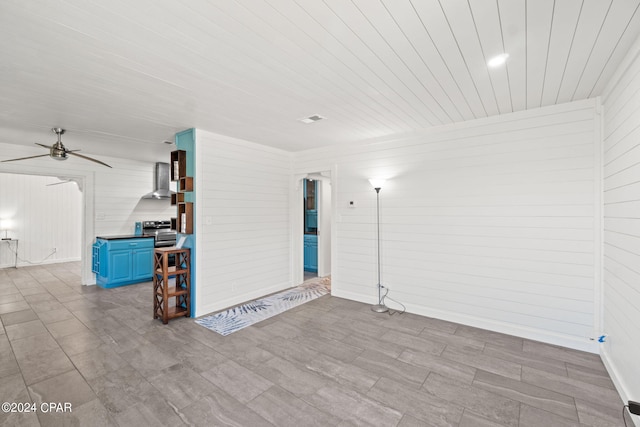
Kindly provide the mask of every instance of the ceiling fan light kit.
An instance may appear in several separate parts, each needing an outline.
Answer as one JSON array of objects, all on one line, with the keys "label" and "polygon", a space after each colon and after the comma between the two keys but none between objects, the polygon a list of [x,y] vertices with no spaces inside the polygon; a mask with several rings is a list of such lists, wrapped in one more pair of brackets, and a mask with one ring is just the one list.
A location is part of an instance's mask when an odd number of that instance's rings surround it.
[{"label": "ceiling fan light kit", "polygon": [[86,156],[77,153],[78,150],[69,150],[64,147],[61,140],[61,136],[65,133],[65,129],[59,128],[52,128],[52,130],[57,136],[57,142],[50,146],[38,143],[35,144],[49,150],[49,154],[40,155],[18,158],[14,159],[4,160],[1,162],[6,162],[15,161],[48,156],[56,160],[66,160],[69,155],[76,156],[102,165],[111,168],[111,166],[99,160]]},{"label": "ceiling fan light kit", "polygon": [[61,141],[61,137],[65,132],[65,130],[60,128],[52,128],[52,131],[57,134],[58,138],[57,142],[50,148],[50,157],[59,160],[66,160],[67,157],[64,146],[63,146]]}]

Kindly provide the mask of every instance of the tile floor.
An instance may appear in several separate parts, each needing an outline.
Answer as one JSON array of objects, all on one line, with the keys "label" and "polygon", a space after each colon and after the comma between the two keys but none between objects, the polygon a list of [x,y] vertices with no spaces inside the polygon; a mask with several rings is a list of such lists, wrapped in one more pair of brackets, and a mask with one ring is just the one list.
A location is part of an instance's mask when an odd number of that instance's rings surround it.
[{"label": "tile floor", "polygon": [[[0,425],[158,426],[162,425],[243,426],[482,426],[622,426],[622,403],[598,356],[429,318],[408,314],[392,317],[371,312],[368,305],[328,296],[318,299],[224,338],[185,318],[172,320],[167,326],[152,318],[151,282],[108,290],[80,285],[78,263],[43,266],[0,270],[0,402],[36,402],[38,413],[0,413]],[[42,412],[41,402],[71,403],[72,413]]]}]

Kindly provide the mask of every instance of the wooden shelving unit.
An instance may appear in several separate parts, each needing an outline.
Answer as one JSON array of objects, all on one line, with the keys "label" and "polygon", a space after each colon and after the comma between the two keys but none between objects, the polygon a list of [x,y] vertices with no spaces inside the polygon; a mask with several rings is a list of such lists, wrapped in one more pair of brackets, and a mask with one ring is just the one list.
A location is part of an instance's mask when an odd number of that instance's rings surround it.
[{"label": "wooden shelving unit", "polygon": [[181,177],[179,180],[179,191],[182,192],[189,192],[193,191],[193,178],[191,177]]},{"label": "wooden shelving unit", "polygon": [[186,151],[182,150],[178,150],[171,152],[171,181],[179,181],[180,177],[186,176],[186,157],[187,159]]},{"label": "wooden shelving unit", "polygon": [[189,202],[178,203],[177,229],[176,227],[176,232],[183,234],[193,234],[193,203]]},{"label": "wooden shelving unit", "polygon": [[185,197],[185,193],[193,192],[194,186],[194,182],[193,177],[187,176],[187,152],[184,150],[176,150],[171,153],[171,176],[173,181],[177,181],[178,185],[178,190],[176,194],[172,195],[171,200],[171,204],[177,206],[177,215],[175,227],[176,231],[181,234],[193,234],[193,203],[188,201],[189,199]]},{"label": "wooden shelving unit", "polygon": [[171,205],[178,205],[176,204],[186,201],[184,200],[184,196],[185,196],[183,192],[178,192],[176,193],[171,195]]},{"label": "wooden shelving unit", "polygon": [[[163,324],[167,324],[169,320],[178,317],[189,317],[191,312],[190,299],[191,286],[190,259],[190,248],[172,248],[156,248],[154,252],[154,269],[153,282],[154,304],[154,319],[161,319]],[[175,265],[170,265],[169,258],[171,254],[175,255]]]}]

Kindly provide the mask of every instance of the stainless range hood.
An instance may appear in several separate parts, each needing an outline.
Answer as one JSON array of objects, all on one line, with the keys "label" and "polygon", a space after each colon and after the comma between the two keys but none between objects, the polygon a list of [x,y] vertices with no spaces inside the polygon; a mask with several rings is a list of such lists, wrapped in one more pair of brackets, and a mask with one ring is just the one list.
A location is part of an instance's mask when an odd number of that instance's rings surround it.
[{"label": "stainless range hood", "polygon": [[176,192],[171,191],[169,186],[170,180],[170,165],[167,163],[158,162],[155,166],[155,190],[143,196],[142,199],[168,199]]}]

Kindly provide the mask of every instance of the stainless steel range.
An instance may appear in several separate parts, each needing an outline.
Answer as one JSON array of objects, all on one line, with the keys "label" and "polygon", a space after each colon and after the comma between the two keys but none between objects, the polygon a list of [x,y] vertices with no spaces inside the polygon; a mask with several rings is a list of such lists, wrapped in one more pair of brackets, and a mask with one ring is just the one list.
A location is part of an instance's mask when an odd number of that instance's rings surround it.
[{"label": "stainless steel range", "polygon": [[176,230],[171,230],[171,221],[144,221],[142,224],[142,228],[143,235],[153,235],[155,243],[154,244],[155,247],[164,247],[175,246],[176,242]]}]

